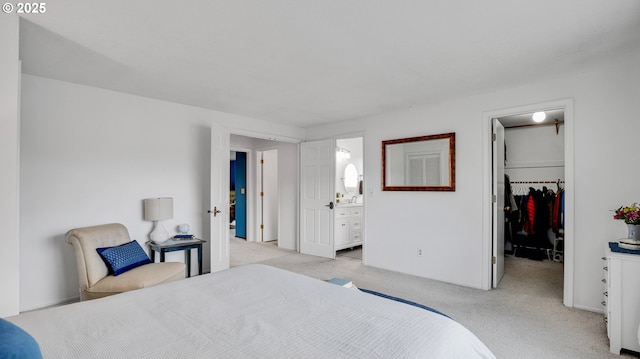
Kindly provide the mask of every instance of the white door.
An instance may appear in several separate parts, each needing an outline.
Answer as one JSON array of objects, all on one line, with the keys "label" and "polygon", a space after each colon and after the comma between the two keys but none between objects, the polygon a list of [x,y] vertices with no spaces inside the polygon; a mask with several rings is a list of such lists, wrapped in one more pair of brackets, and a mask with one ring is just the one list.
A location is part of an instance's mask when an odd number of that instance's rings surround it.
[{"label": "white door", "polygon": [[301,144],[300,159],[301,157],[300,190],[300,253],[335,259],[334,243],[333,208],[335,204],[335,140],[322,140],[324,141],[305,142]]},{"label": "white door", "polygon": [[261,182],[263,195],[262,196],[262,241],[272,241],[278,238],[278,177],[278,153],[275,149],[262,152],[262,171]]},{"label": "white door", "polygon": [[229,186],[230,160],[229,133],[225,128],[216,123],[212,123],[211,132],[211,186],[210,211],[210,226],[211,272],[228,269],[230,264],[229,243]]},{"label": "white door", "polygon": [[493,167],[492,171],[493,213],[493,259],[493,275],[492,286],[496,289],[504,274],[504,238],[505,216],[504,210],[505,200],[505,180],[504,176],[505,152],[504,127],[497,119],[492,119],[492,127],[494,136],[493,141],[493,153],[492,157]]}]

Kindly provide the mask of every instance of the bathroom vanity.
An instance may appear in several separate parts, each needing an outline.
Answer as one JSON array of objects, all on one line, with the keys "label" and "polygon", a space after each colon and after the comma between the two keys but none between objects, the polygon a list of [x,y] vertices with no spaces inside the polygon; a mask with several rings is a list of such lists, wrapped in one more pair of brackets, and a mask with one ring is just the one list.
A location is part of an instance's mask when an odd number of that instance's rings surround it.
[{"label": "bathroom vanity", "polygon": [[335,233],[334,239],[335,241],[335,251],[339,250],[354,247],[362,244],[362,214],[363,204],[341,204],[337,205],[334,211],[335,219],[334,223]]}]

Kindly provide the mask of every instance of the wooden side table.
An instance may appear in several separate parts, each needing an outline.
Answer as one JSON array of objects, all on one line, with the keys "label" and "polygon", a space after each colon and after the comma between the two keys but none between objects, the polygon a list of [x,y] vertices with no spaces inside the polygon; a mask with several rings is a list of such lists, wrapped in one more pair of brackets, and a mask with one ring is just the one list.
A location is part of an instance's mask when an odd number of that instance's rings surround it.
[{"label": "wooden side table", "polygon": [[187,272],[187,277],[191,277],[191,249],[197,249],[198,261],[198,275],[202,274],[202,244],[207,241],[201,239],[179,240],[170,239],[162,243],[149,243],[150,251],[150,258],[151,262],[155,262],[155,253],[156,251],[160,253],[160,262],[165,262],[165,252],[185,251],[185,261]]}]

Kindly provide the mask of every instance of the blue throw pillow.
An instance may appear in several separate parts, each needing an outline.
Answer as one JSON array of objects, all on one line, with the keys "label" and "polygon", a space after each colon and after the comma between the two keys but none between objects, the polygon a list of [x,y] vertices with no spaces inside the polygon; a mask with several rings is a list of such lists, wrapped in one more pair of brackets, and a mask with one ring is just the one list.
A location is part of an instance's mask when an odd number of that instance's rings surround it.
[{"label": "blue throw pillow", "polygon": [[122,245],[112,247],[98,248],[96,249],[107,265],[110,273],[116,276],[136,267],[146,264],[151,263],[150,259],[138,243],[138,242],[134,240],[130,242]]},{"label": "blue throw pillow", "polygon": [[0,319],[0,359],[9,358],[26,358],[41,359],[42,355],[38,344],[32,336],[22,329],[14,324],[1,318]]}]

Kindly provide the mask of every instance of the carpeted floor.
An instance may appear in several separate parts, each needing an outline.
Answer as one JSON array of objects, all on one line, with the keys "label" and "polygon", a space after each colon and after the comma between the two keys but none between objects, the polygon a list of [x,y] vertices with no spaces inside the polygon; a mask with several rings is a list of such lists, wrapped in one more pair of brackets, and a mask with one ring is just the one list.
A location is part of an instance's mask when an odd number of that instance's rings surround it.
[{"label": "carpeted floor", "polygon": [[348,256],[339,256],[334,260],[298,254],[293,251],[279,249],[274,243],[255,243],[231,239],[231,267],[251,263],[263,263],[324,280],[336,277],[351,279],[356,286],[402,298],[432,307],[448,315],[468,328],[486,344],[498,358],[625,358],[634,357],[626,353],[620,356],[609,353],[609,345],[602,314],[562,306],[562,263],[550,261],[537,261],[509,256],[505,257],[505,275],[498,289],[487,291],[459,286],[362,265],[362,261]]}]

